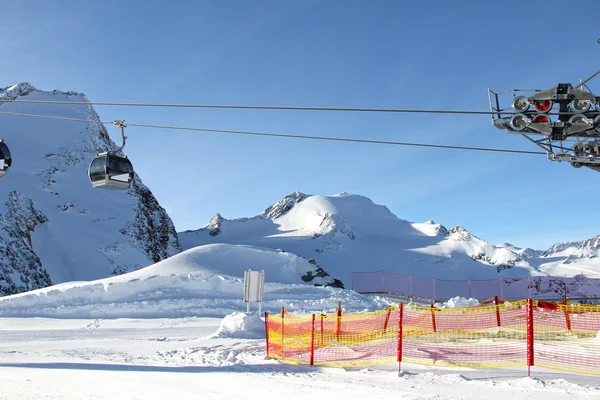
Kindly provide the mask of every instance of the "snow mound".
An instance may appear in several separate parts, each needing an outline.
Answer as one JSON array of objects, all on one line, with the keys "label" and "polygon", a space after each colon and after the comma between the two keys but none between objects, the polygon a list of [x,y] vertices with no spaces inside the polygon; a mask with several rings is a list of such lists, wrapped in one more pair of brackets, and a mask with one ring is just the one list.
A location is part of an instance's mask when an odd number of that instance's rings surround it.
[{"label": "snow mound", "polygon": [[477,299],[471,298],[468,299],[460,296],[456,296],[443,303],[436,303],[434,307],[441,308],[464,308],[471,307],[479,305],[479,301]]},{"label": "snow mound", "polygon": [[316,286],[305,281],[299,273],[316,266],[292,254],[260,249],[252,246],[241,246],[218,244],[190,249],[146,268],[114,277],[91,281],[71,282],[0,298],[0,317],[14,317],[109,318],[161,318],[203,316],[221,317],[247,307],[243,301],[243,274],[248,268],[265,271],[265,288],[263,309],[273,313],[284,307],[300,313],[333,312],[339,300],[343,301],[344,306],[353,311],[374,310],[388,306],[390,302],[379,297],[367,297],[354,292],[332,287]]},{"label": "snow mound", "polygon": [[210,337],[219,338],[225,338],[260,339],[265,338],[265,323],[256,313],[248,314],[240,312],[234,312],[224,317],[217,331]]}]

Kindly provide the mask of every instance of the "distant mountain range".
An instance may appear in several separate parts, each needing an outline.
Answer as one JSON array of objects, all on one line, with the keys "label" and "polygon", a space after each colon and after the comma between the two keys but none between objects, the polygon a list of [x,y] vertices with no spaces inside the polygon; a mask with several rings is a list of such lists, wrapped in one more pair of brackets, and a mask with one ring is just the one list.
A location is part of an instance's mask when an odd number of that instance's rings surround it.
[{"label": "distant mountain range", "polygon": [[415,223],[400,219],[383,206],[375,204],[367,197],[345,193],[332,196],[309,195],[295,191],[253,217],[228,220],[218,213],[207,225],[197,230],[179,232],[178,236],[183,250],[212,243],[247,244],[282,250],[312,259],[327,272],[348,286],[350,271],[365,272],[383,270],[391,272],[443,279],[491,279],[499,277],[516,278],[532,275],[600,275],[600,261],[597,256],[600,237],[583,241],[555,245],[545,251],[516,247],[506,243],[494,245],[478,238],[459,225],[449,229],[432,221]]}]

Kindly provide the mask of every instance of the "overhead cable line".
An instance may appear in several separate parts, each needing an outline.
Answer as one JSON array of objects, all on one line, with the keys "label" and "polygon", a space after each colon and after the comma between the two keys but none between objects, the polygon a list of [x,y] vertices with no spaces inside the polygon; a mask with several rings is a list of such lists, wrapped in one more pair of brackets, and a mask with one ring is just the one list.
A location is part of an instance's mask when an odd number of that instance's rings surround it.
[{"label": "overhead cable line", "polygon": [[[0,102],[29,103],[55,104],[62,105],[83,105],[106,106],[156,107],[181,108],[231,109],[250,109],[273,110],[315,111],[363,112],[396,113],[417,113],[440,114],[466,114],[483,115],[502,114],[509,115],[516,114],[519,112],[501,111],[453,110],[431,109],[372,108],[355,108],[333,107],[314,107],[292,106],[229,105],[207,104],[180,104],[158,103],[139,103],[117,102],[98,102],[39,100],[27,100],[21,99],[7,100],[1,99]],[[555,113],[546,113],[549,115],[572,114],[571,112],[557,112]]]},{"label": "overhead cable line", "polygon": [[[423,147],[453,149],[510,153],[546,155],[546,152],[520,150],[477,147],[445,145],[432,144],[377,140],[346,138],[331,137],[304,135],[248,131],[187,127],[129,123],[129,121],[127,126],[131,126],[158,129],[162,129],[224,133],[261,136],[278,137],[318,140],[377,144],[390,145]],[[64,117],[33,114],[25,113],[0,111],[0,114],[44,118],[91,123],[113,124],[115,121],[106,121]]]}]

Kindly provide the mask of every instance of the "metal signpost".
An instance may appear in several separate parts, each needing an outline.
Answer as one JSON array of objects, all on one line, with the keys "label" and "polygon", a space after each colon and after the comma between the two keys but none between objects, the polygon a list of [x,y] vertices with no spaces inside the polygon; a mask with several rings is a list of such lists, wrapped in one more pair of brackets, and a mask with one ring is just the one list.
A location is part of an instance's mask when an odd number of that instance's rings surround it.
[{"label": "metal signpost", "polygon": [[253,271],[249,269],[244,272],[244,301],[247,305],[247,309],[246,313],[250,315],[250,302],[258,302],[259,306],[258,313],[259,317],[261,315],[264,290],[264,270],[258,271]]}]

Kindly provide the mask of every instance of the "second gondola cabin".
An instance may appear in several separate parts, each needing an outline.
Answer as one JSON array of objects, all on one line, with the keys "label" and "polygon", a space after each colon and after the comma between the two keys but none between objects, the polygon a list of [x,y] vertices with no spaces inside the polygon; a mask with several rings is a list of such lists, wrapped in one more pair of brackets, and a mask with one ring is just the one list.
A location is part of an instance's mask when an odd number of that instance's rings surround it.
[{"label": "second gondola cabin", "polygon": [[94,188],[100,188],[116,190],[125,190],[130,188],[134,175],[134,170],[132,165],[127,157],[122,157],[110,152],[104,152],[97,155],[90,164],[88,172],[90,180]]},{"label": "second gondola cabin", "polygon": [[8,171],[12,163],[12,159],[8,147],[5,142],[1,139],[0,140],[0,178],[4,177]]}]

